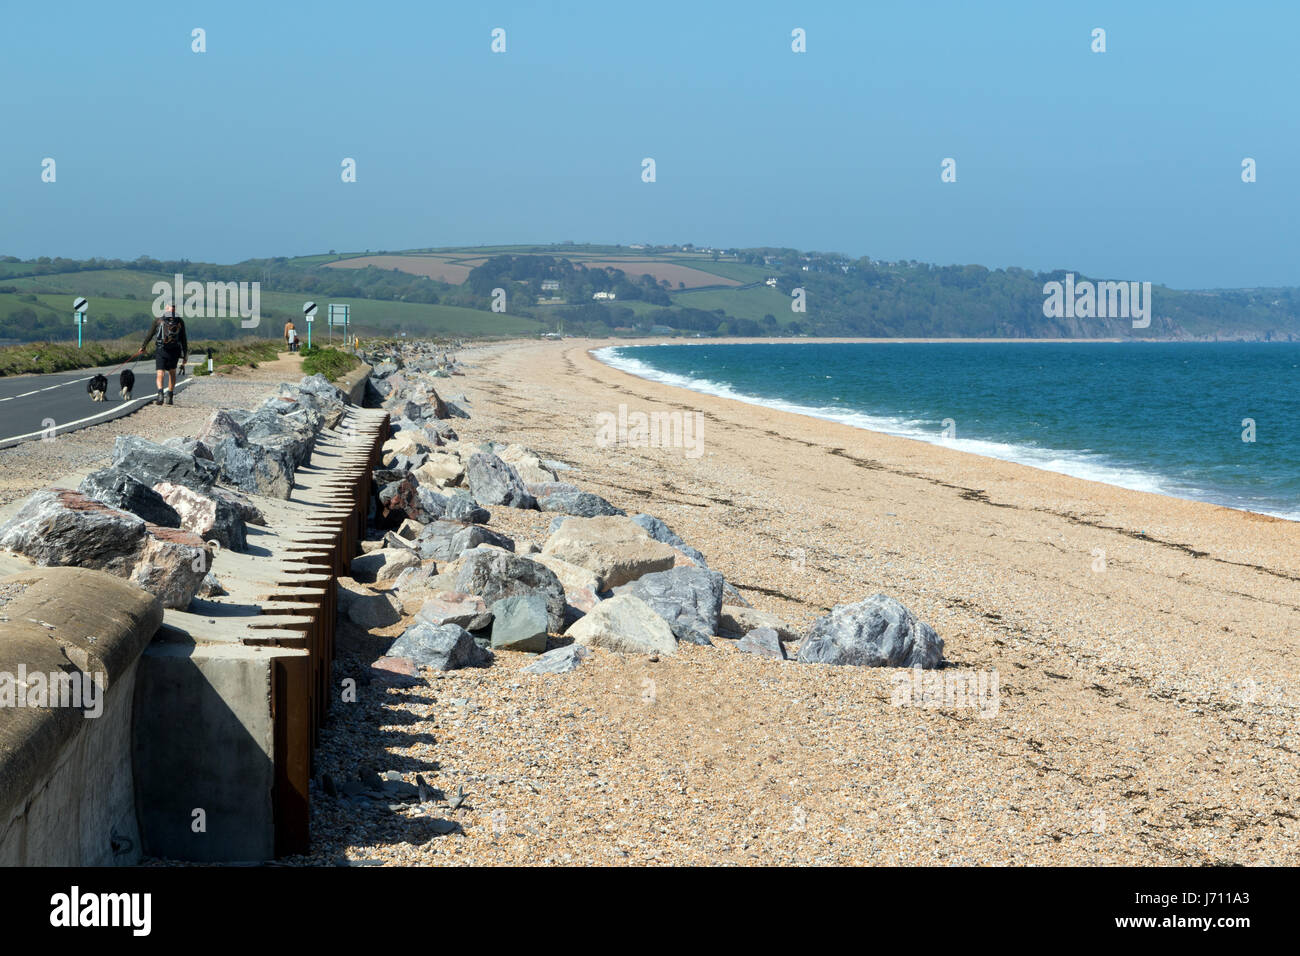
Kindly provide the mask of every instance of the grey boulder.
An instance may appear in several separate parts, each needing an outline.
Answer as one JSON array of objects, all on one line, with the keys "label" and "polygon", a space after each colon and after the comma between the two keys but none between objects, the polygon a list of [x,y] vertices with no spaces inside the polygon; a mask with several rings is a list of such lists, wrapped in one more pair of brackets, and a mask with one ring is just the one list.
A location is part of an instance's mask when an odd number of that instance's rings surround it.
[{"label": "grey boulder", "polygon": [[490,607],[503,598],[538,593],[544,598],[547,611],[546,627],[550,632],[559,633],[564,626],[566,601],[563,587],[554,573],[543,565],[513,554],[493,549],[478,549],[468,551],[456,577],[455,589],[460,592],[479,595]]},{"label": "grey boulder", "polygon": [[467,481],[473,498],[481,505],[487,506],[498,505],[523,509],[535,509],[537,505],[536,499],[530,494],[514,468],[495,455],[478,452],[471,456],[466,466]]},{"label": "grey boulder", "polygon": [[491,610],[493,617],[491,635],[491,648],[538,653],[545,651],[548,637],[548,613],[546,595],[535,592],[503,598],[492,603]]},{"label": "grey boulder", "polygon": [[584,645],[576,642],[567,646],[554,649],[546,652],[521,669],[523,673],[536,674],[562,674],[571,672],[577,669],[583,660],[591,656],[591,651]]},{"label": "grey boulder", "polygon": [[627,514],[624,510],[616,507],[602,497],[593,493],[581,491],[561,491],[552,493],[538,500],[538,506],[542,511],[555,512],[581,517],[594,517]]},{"label": "grey boulder", "polygon": [[667,622],[678,640],[699,645],[711,645],[711,636],[718,633],[723,591],[723,576],[718,572],[692,566],[681,566],[643,575],[630,583],[614,588],[615,595],[626,594],[639,598]]},{"label": "grey boulder", "polygon": [[930,626],[919,621],[900,601],[882,594],[877,594],[857,604],[836,605],[829,614],[818,619],[802,642],[797,659],[801,662],[880,667],[905,667],[938,668],[943,662],[943,641]]},{"label": "grey boulder", "polygon": [[181,485],[206,494],[219,477],[220,467],[210,458],[204,458],[178,447],[158,444],[136,436],[118,436],[115,441],[112,454],[112,463],[151,487],[163,481]]},{"label": "grey boulder", "polygon": [[479,525],[466,525],[459,522],[441,521],[431,521],[415,541],[422,558],[449,561],[456,559],[464,552],[484,544],[497,546],[508,551],[514,548],[513,540]]},{"label": "grey boulder", "polygon": [[82,480],[78,488],[82,494],[122,511],[130,512],[146,521],[160,526],[176,528],[181,526],[181,516],[150,486],[143,483],[121,467],[111,466],[91,473]]},{"label": "grey boulder", "polygon": [[631,520],[644,528],[651,537],[656,540],[676,548],[685,554],[702,567],[707,567],[707,563],[702,553],[690,546],[665,523],[661,519],[645,513],[632,515]]},{"label": "grey boulder", "polygon": [[247,441],[241,442],[231,435],[216,442],[211,446],[214,459],[220,465],[221,480],[245,492],[280,499],[289,499],[293,485],[293,461],[286,450]]},{"label": "grey boulder", "polygon": [[783,660],[788,659],[784,647],[776,631],[769,627],[760,627],[752,630],[739,639],[736,645],[737,651]]},{"label": "grey boulder", "polygon": [[426,666],[442,672],[461,668],[486,666],[492,662],[493,656],[491,652],[478,646],[471,635],[463,628],[452,623],[437,627],[424,622],[418,622],[404,632],[387,651],[386,656],[409,658],[418,665]]},{"label": "grey boulder", "polygon": [[443,515],[443,519],[479,524],[486,524],[490,519],[490,512],[486,509],[479,506],[469,495],[461,494],[453,494],[446,499],[447,504]]}]

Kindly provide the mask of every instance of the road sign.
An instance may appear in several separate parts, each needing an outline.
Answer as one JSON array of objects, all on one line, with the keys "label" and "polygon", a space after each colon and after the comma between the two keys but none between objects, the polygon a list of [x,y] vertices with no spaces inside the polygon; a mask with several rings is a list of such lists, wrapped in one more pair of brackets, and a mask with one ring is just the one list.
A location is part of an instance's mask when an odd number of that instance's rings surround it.
[{"label": "road sign", "polygon": [[329,304],[329,322],[331,326],[346,326],[348,323],[350,307],[345,304]]},{"label": "road sign", "polygon": [[318,310],[317,303],[309,301],[304,304],[303,309],[303,313],[306,321],[309,323],[313,322]]},{"label": "road sign", "polygon": [[86,321],[87,298],[83,297],[77,297],[74,301],[74,323],[76,324],[78,333],[78,348],[82,348],[83,334],[83,328]]}]

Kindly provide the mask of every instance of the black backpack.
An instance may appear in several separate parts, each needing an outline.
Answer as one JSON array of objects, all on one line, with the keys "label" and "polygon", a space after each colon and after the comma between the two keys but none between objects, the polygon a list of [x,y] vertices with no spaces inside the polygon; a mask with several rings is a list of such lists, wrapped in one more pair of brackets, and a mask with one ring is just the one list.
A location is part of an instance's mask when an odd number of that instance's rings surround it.
[{"label": "black backpack", "polygon": [[177,316],[162,316],[160,320],[157,335],[157,344],[167,346],[178,343],[180,337],[181,319]]}]

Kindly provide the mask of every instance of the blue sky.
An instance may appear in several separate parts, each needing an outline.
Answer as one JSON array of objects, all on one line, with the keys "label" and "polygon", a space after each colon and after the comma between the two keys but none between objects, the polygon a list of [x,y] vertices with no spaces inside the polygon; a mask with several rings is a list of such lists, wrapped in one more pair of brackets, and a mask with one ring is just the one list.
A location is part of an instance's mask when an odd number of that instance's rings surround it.
[{"label": "blue sky", "polygon": [[[1298,4],[857,2],[450,3],[222,2],[10,4],[0,30],[0,254],[184,258],[229,262],[256,256],[462,244],[563,241],[778,245],[884,258],[1054,269],[1189,288],[1300,284],[1293,237],[1300,208],[1300,127],[1293,99],[1300,75]],[[340,182],[342,158],[357,160],[357,183]],[[1241,182],[1242,158],[1257,160],[1258,182]],[[794,27],[807,30],[807,53],[790,52]],[[939,181],[944,157],[957,161],[957,183]],[[194,27],[206,29],[207,53],[190,52]],[[1107,53],[1089,50],[1094,27],[1106,29]],[[642,158],[656,159],[657,182],[641,182]],[[40,182],[44,157],[57,161],[57,182]],[[489,50],[494,27],[506,29],[506,53]]]}]

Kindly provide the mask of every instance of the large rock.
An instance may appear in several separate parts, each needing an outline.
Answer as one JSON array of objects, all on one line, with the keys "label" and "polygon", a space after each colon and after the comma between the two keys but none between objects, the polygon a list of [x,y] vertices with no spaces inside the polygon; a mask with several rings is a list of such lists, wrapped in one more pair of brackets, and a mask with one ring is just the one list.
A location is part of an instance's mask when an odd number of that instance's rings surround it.
[{"label": "large rock", "polygon": [[226,439],[232,439],[241,444],[246,443],[248,439],[246,431],[232,416],[229,412],[223,409],[216,409],[211,414],[197,440],[209,448]]},{"label": "large rock", "polygon": [[181,516],[159,493],[117,465],[91,472],[82,480],[78,489],[82,494],[122,511],[129,512],[146,521],[164,527],[178,528],[182,526]]},{"label": "large rock", "polygon": [[711,645],[711,636],[718,634],[723,588],[723,576],[718,572],[696,567],[684,566],[644,575],[634,581],[615,589],[615,594],[629,594],[642,600],[667,622],[679,641],[702,645]]},{"label": "large rock", "polygon": [[428,424],[428,428],[431,432],[436,433],[445,443],[459,442],[459,437],[452,426],[449,421],[434,421]]},{"label": "large rock", "polygon": [[521,669],[524,673],[535,674],[562,674],[571,672],[580,666],[581,661],[591,656],[591,652],[584,644],[575,643],[546,652]]},{"label": "large rock", "polygon": [[454,487],[462,484],[465,477],[465,468],[458,455],[451,453],[433,453],[428,456],[424,463],[414,471],[414,475],[420,482],[440,487]]},{"label": "large rock", "polygon": [[354,558],[351,564],[351,575],[355,581],[365,583],[373,583],[396,578],[403,570],[420,565],[421,560],[420,555],[411,549],[404,548],[383,548]]},{"label": "large rock", "polygon": [[552,482],[557,479],[557,474],[538,459],[534,457],[511,463],[522,480],[527,484]]},{"label": "large rock", "polygon": [[442,671],[447,671],[460,668],[485,666],[493,662],[492,652],[479,647],[465,629],[457,625],[449,624],[439,627],[423,622],[418,622],[403,633],[388,650],[386,656],[409,658],[419,665]]},{"label": "large rock", "polygon": [[164,607],[182,610],[186,609],[200,588],[210,567],[210,556],[201,538],[191,532],[150,525],[143,541],[143,546],[130,576],[130,580],[159,598]]},{"label": "large rock", "polygon": [[298,385],[283,383],[280,386],[281,397],[290,398],[311,408],[322,416],[321,427],[334,429],[339,426],[346,414],[346,396],[338,389],[326,382],[323,390],[317,380],[325,381],[323,376],[317,375],[304,380]]},{"label": "large rock", "polygon": [[644,529],[627,517],[610,516],[590,518],[569,517],[549,537],[541,552],[588,569],[598,576],[603,591],[632,581],[648,573],[667,570],[674,566],[677,552],[670,546],[652,539]]},{"label": "large rock", "polygon": [[164,481],[182,485],[205,494],[219,478],[220,467],[209,458],[200,457],[181,448],[162,445],[134,436],[118,436],[115,441],[112,454],[112,464],[119,467],[150,487]]},{"label": "large rock", "polygon": [[262,512],[248,497],[239,492],[214,485],[205,495],[219,501],[235,511],[245,523],[264,527],[268,525],[268,521]]},{"label": "large rock", "polygon": [[489,606],[506,597],[539,593],[545,597],[548,618],[547,626],[550,631],[557,633],[564,627],[565,605],[565,592],[554,573],[539,563],[510,553],[491,549],[476,549],[464,553],[456,578],[456,591],[480,595]]},{"label": "large rock", "polygon": [[211,451],[204,443],[193,437],[181,437],[177,436],[165,439],[162,443],[163,446],[177,450],[189,455],[209,461],[214,460]]},{"label": "large rock", "polygon": [[527,489],[539,502],[543,499],[552,495],[562,493],[580,493],[581,489],[577,486],[566,482],[548,480],[548,481],[527,483]]},{"label": "large rock", "polygon": [[14,515],[0,527],[0,547],[19,553],[40,566],[73,566],[102,570],[120,577],[128,577],[136,564],[146,530],[146,522],[135,515],[107,505],[72,490],[53,488],[39,491],[29,497]]},{"label": "large rock", "polygon": [[426,516],[425,521],[441,518],[445,516],[448,506],[448,498],[426,487],[421,486],[416,489],[421,509]]},{"label": "large rock", "polygon": [[227,499],[209,494],[205,495],[181,485],[163,482],[152,488],[179,517],[181,528],[196,535],[205,542],[216,541],[222,548],[242,552],[246,550],[247,527],[239,508]]},{"label": "large rock", "polygon": [[595,573],[583,567],[570,563],[552,555],[543,553],[530,556],[529,559],[543,565],[554,573],[567,593],[588,590],[595,594],[601,589],[599,579]]},{"label": "large rock", "polygon": [[233,437],[227,437],[210,445],[215,460],[220,467],[221,480],[245,492],[280,499],[289,499],[293,486],[293,460],[287,450],[248,441],[241,442]]},{"label": "large rock", "polygon": [[548,612],[546,595],[538,592],[501,598],[491,604],[492,616],[491,645],[494,650],[500,649],[537,653],[545,652],[548,636]]},{"label": "large rock", "polygon": [[434,447],[427,434],[419,430],[399,432],[383,444],[383,452],[386,460],[398,457],[410,459],[423,455],[427,457]]},{"label": "large rock", "polygon": [[396,534],[407,541],[414,541],[424,529],[425,525],[412,519],[406,519],[397,530]]},{"label": "large rock", "polygon": [[412,567],[400,573],[394,582],[393,588],[404,602],[429,599],[438,591],[455,591],[455,573],[447,570],[441,572],[432,561],[417,567]]},{"label": "large rock", "polygon": [[385,528],[398,528],[405,520],[413,520],[426,524],[433,519],[425,511],[422,503],[418,483],[410,478],[404,478],[383,486],[378,493],[379,510],[375,522],[377,526]]},{"label": "large rock", "polygon": [[536,508],[537,502],[528,491],[514,468],[493,454],[475,453],[470,458],[465,470],[471,494],[478,503],[485,506],[498,505],[526,509]]},{"label": "large rock", "polygon": [[338,608],[339,615],[366,630],[372,630],[386,628],[400,621],[402,617],[402,610],[399,602],[389,593],[377,593],[363,586],[340,579],[337,586]]},{"label": "large rock", "polygon": [[522,445],[512,444],[495,452],[502,460],[513,466],[516,472],[526,484],[555,482],[557,477],[555,472],[544,464],[536,453]]},{"label": "large rock", "polygon": [[740,638],[736,645],[737,651],[783,660],[787,659],[786,652],[777,632],[773,628],[759,627],[750,631]]},{"label": "large rock", "polygon": [[293,468],[309,463],[316,436],[322,423],[321,416],[305,408],[287,411],[292,405],[276,399],[270,399],[251,414],[232,412],[232,416],[245,428],[248,442],[282,452]]},{"label": "large rock", "polygon": [[158,597],[166,608],[187,608],[209,569],[210,559],[202,541],[186,531],[149,524],[132,514],[108,506],[73,490],[46,489],[31,496],[11,519],[0,526],[0,547],[22,554],[40,566],[73,566],[101,570],[129,580]]},{"label": "large rock", "polygon": [[384,462],[387,469],[402,476],[406,476],[415,471],[423,465],[428,457],[427,453],[417,453],[412,455],[399,454],[387,457]]},{"label": "large rock", "polygon": [[490,512],[477,504],[471,496],[460,493],[447,496],[445,510],[442,516],[445,520],[459,521],[478,524],[486,524],[490,519]]},{"label": "large rock", "polygon": [[671,654],[677,651],[677,641],[666,622],[641,600],[630,595],[619,595],[602,602],[567,629],[566,635],[585,645],[602,648],[624,654]]},{"label": "large rock", "polygon": [[895,599],[882,594],[877,594],[857,604],[836,605],[829,614],[818,619],[802,642],[797,659],[802,662],[879,667],[907,667],[938,668],[943,660],[943,641],[930,626],[917,620],[907,608]]},{"label": "large rock", "polygon": [[542,511],[557,512],[580,517],[592,517],[616,515],[626,515],[625,511],[613,505],[601,496],[585,491],[575,492],[556,492],[538,500],[538,506]]},{"label": "large rock", "polygon": [[301,391],[315,396],[327,402],[331,401],[343,405],[347,396],[343,391],[329,381],[324,375],[318,373],[311,376],[304,377],[297,386]]},{"label": "large rock", "polygon": [[471,631],[478,631],[492,623],[493,615],[481,597],[454,591],[434,592],[424,603],[417,615],[417,619],[438,627],[448,624],[455,624]]},{"label": "large rock", "polygon": [[702,553],[690,546],[665,523],[657,517],[643,513],[632,515],[631,520],[646,530],[649,535],[656,540],[672,546],[688,557],[696,564],[702,567],[707,567],[707,563]]},{"label": "large rock", "polygon": [[724,638],[738,639],[757,628],[768,628],[774,630],[782,641],[798,641],[801,637],[792,627],[773,614],[749,607],[724,603],[721,609],[718,634]]},{"label": "large rock", "polygon": [[466,525],[459,522],[445,521],[433,521],[426,526],[417,539],[416,543],[422,558],[443,561],[452,561],[466,551],[482,545],[490,545],[512,551],[515,545],[512,539],[479,525]]}]

